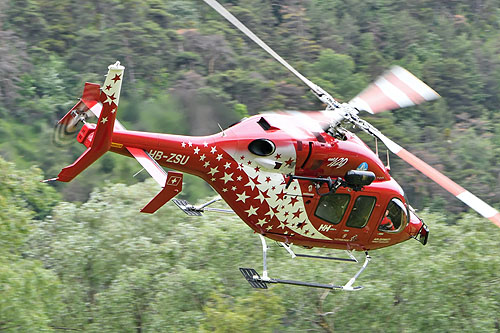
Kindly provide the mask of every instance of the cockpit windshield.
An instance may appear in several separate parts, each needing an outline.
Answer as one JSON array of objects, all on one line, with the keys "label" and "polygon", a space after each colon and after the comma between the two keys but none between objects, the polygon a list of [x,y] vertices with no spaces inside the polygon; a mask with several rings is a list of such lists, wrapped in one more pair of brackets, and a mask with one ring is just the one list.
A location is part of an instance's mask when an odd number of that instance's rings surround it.
[{"label": "cockpit windshield", "polygon": [[408,219],[407,210],[403,202],[397,198],[393,198],[389,203],[387,207],[383,218],[379,226],[378,230],[385,232],[398,232],[406,226]]}]

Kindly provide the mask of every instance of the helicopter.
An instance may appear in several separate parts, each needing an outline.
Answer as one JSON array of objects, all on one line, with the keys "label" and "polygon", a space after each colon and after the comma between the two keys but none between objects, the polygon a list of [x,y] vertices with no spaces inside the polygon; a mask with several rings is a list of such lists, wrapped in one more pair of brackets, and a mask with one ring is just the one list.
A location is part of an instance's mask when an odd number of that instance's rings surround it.
[{"label": "helicopter", "polygon": [[[374,114],[438,99],[440,95],[408,71],[398,66],[392,67],[348,103],[340,103],[324,90],[301,74],[215,0],[203,0],[210,6],[302,81],[326,107],[323,111],[308,112],[290,111],[264,113],[245,118],[216,134],[205,136],[193,136],[131,131],[126,129],[116,118],[125,68],[118,61],[110,66],[103,85],[86,82],[81,99],[56,125],[55,141],[76,135],[76,140],[87,148],[73,164],[62,169],[56,178],[45,180],[67,182],[73,179],[108,151],[136,159],[161,187],[161,191],[140,210],[144,213],[154,213],[170,200],[187,215],[198,216],[205,212],[234,213],[240,218],[260,237],[263,253],[263,273],[261,277],[254,268],[239,268],[242,274],[253,288],[267,289],[269,284],[285,284],[350,291],[363,289],[353,284],[371,261],[369,251],[394,245],[412,238],[425,245],[429,236],[429,228],[409,204],[401,187],[390,175],[388,166],[357,136],[345,128],[346,124],[355,126],[383,143],[392,152],[441,186],[480,214],[500,227],[500,213],[492,207],[387,137],[358,115],[362,111]],[[364,263],[346,284],[339,285],[270,278],[267,267],[267,238],[277,242],[293,257],[359,262],[352,252],[360,251],[365,253]],[[196,207],[185,200],[173,198],[182,191],[184,172],[203,178],[220,196]],[[291,246],[309,248],[318,247],[345,250],[348,258],[296,254]],[[224,200],[231,209],[209,207],[219,200]],[[98,123],[89,122],[95,117]]]}]

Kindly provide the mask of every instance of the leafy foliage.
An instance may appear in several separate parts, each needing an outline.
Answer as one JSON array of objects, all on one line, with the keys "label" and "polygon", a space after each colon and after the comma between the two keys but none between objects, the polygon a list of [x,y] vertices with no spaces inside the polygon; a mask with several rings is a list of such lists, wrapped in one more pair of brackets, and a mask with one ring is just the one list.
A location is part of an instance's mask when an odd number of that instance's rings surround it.
[{"label": "leafy foliage", "polygon": [[[55,208],[52,216],[38,222],[29,242],[29,257],[38,258],[57,275],[61,283],[60,296],[64,304],[54,316],[65,327],[90,331],[208,331],[225,332],[284,331],[291,332],[308,330],[321,331],[399,331],[402,326],[408,331],[494,331],[499,322],[500,294],[496,292],[500,275],[500,259],[491,251],[500,245],[496,227],[475,215],[465,215],[452,227],[447,225],[443,216],[426,212],[421,214],[429,223],[432,229],[430,243],[425,247],[414,241],[372,252],[373,260],[358,282],[367,288],[359,292],[331,292],[291,286],[273,286],[268,291],[253,291],[238,271],[238,267],[259,267],[261,263],[261,243],[236,216],[228,215],[209,215],[199,218],[188,218],[171,203],[153,215],[139,215],[138,211],[155,192],[154,183],[148,182],[131,186],[115,185],[93,192],[89,201],[81,205],[63,202]],[[271,276],[309,281],[345,283],[358,268],[354,265],[323,261],[286,258],[287,252],[276,246],[271,246],[268,263]],[[327,254],[325,250],[294,249],[299,253]]]}]

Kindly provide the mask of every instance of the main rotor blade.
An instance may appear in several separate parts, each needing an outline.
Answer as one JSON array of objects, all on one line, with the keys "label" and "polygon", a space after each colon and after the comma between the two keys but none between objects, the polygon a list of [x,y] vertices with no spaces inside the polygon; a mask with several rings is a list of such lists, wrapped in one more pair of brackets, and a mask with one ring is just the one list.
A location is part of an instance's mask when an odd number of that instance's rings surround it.
[{"label": "main rotor blade", "polygon": [[319,92],[324,93],[320,87],[313,83],[295,69],[265,43],[242,23],[234,16],[227,10],[215,0],[203,0],[210,6],[241,31],[249,38],[257,44],[275,59],[279,62],[308,86],[313,92],[317,93]]},{"label": "main rotor blade", "polygon": [[373,114],[385,111],[416,105],[426,101],[430,101],[439,98],[439,94],[407,70],[399,66],[394,66],[387,71],[373,83],[351,100],[349,104],[355,107],[359,110],[363,110]]},{"label": "main rotor blade", "polygon": [[379,132],[377,136],[388,148],[392,152],[411,165],[416,169],[434,181],[484,217],[487,218],[500,228],[500,213],[492,207],[441,173],[385,136]]}]

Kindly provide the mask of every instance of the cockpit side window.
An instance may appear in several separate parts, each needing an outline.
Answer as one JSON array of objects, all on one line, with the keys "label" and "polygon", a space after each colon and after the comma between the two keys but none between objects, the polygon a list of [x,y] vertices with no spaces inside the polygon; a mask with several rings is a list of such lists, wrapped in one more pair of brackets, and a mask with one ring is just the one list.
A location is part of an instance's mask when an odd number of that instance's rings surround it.
[{"label": "cockpit side window", "polygon": [[342,219],[349,204],[350,198],[349,194],[335,193],[320,197],[319,203],[317,207],[314,215],[330,223],[335,224],[340,223]]},{"label": "cockpit side window", "polygon": [[361,228],[365,227],[369,219],[375,204],[377,198],[370,196],[359,196],[356,200],[353,207],[350,215],[346,223],[346,226],[349,227]]},{"label": "cockpit side window", "polygon": [[387,207],[381,222],[378,229],[379,231],[388,232],[397,232],[406,226],[408,219],[407,210],[405,206],[402,201],[394,197],[389,203]]}]

